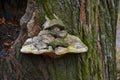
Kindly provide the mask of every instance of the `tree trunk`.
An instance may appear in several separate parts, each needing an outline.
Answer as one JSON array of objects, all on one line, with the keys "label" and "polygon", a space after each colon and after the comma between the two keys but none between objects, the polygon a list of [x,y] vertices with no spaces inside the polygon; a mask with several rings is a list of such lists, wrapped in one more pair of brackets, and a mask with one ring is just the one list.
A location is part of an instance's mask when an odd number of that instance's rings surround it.
[{"label": "tree trunk", "polygon": [[[116,51],[115,53],[116,31],[117,15],[118,1],[120,0],[38,0],[34,4],[34,1],[30,0],[27,1],[32,3],[30,5],[35,4],[30,8],[36,7],[35,5],[37,5],[39,12],[40,13],[38,17],[39,17],[40,27],[45,21],[44,15],[45,16],[46,15],[50,17],[48,18],[52,18],[52,14],[54,13],[63,21],[66,26],[66,30],[71,34],[78,36],[88,47],[89,51],[85,53],[75,54],[67,54],[60,57],[61,58],[54,59],[47,56],[39,55],[26,55],[18,52],[25,39],[22,39],[24,40],[17,43],[20,43],[15,45],[14,50],[9,50],[14,54],[7,56],[1,60],[0,65],[0,79],[3,80],[116,80],[116,66],[115,57]],[[26,14],[27,12],[29,18],[23,19],[26,20],[21,23],[22,31],[20,38],[23,38],[23,35],[26,34],[24,30],[28,21],[29,21],[33,11],[26,10]],[[24,18],[26,17],[21,17]]]}]

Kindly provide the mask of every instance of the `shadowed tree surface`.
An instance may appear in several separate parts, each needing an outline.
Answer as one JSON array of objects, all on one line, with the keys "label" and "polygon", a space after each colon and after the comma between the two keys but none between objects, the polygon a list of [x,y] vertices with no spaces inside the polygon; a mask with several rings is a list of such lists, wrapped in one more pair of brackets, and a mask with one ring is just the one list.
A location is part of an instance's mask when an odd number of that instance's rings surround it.
[{"label": "shadowed tree surface", "polygon": [[[21,24],[21,30],[22,40],[20,40],[14,49],[9,51],[10,55],[0,60],[0,79],[3,80],[116,80],[116,74],[115,53],[116,31],[117,15],[118,1],[120,0],[38,0],[35,2],[31,0],[28,0],[28,4],[33,6],[26,6],[32,9],[25,12],[28,14],[28,20],[24,21]],[[39,19],[40,27],[45,21],[45,15],[47,15],[51,20],[53,17],[52,13],[54,13],[63,21],[66,26],[66,30],[71,34],[78,36],[88,47],[89,51],[85,53],[75,54],[67,54],[55,59],[46,56],[40,55],[25,55],[19,52],[19,50],[25,39],[23,38],[26,33],[26,25],[30,19],[33,12],[36,6],[38,7],[39,13]],[[11,53],[15,53],[16,54],[11,54]]]}]

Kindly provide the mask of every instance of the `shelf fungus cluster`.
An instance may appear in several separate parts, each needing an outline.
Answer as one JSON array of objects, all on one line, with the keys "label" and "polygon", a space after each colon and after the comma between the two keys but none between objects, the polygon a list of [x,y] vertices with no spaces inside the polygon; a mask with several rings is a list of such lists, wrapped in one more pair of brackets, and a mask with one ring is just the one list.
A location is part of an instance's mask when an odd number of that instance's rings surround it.
[{"label": "shelf fungus cluster", "polygon": [[86,45],[77,37],[73,35],[71,35],[63,28],[65,27],[63,23],[58,17],[54,15],[55,17],[56,18],[51,20],[47,17],[46,16],[46,21],[43,25],[43,30],[41,30],[37,36],[30,38],[27,39],[23,45],[20,51],[23,53],[28,53],[28,54],[30,53],[35,54],[39,54],[52,53],[56,55],[60,55],[68,53],[79,53],[86,52],[88,49]]}]

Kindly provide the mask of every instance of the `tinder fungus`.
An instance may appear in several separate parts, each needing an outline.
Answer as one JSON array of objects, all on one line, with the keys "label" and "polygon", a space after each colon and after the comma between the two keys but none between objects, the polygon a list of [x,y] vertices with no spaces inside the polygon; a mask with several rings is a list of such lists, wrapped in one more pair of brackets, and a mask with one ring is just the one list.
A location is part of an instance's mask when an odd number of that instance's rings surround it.
[{"label": "tinder fungus", "polygon": [[81,39],[77,37],[68,33],[65,29],[64,26],[65,28],[65,26],[62,21],[63,20],[61,20],[55,15],[53,16],[56,18],[51,20],[47,17],[46,16],[46,21],[43,25],[43,30],[40,31],[38,35],[31,38],[28,38],[23,45],[21,49],[21,52],[24,53],[31,54],[29,53],[36,54],[52,53],[54,54],[59,55],[60,55],[68,53],[82,53],[87,51],[88,49],[86,45],[80,40]]}]

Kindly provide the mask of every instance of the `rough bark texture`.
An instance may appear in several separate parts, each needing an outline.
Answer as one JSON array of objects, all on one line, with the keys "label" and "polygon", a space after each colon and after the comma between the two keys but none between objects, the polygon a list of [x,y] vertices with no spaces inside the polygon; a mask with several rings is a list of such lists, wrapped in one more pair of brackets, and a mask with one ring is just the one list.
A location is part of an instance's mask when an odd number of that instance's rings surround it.
[{"label": "rough bark texture", "polygon": [[[68,54],[56,59],[53,59],[49,57],[40,55],[26,55],[19,53],[19,49],[21,45],[16,45],[17,48],[18,49],[10,53],[15,53],[15,56],[11,55],[3,59],[0,63],[0,69],[2,69],[0,72],[0,79],[3,80],[116,80],[116,76],[115,51],[115,43],[117,12],[117,8],[118,4],[117,4],[119,0],[37,0],[37,5],[39,6],[40,16],[39,15],[41,25],[43,24],[45,20],[44,16],[46,15],[50,17],[48,18],[53,18],[52,12],[53,13],[55,13],[59,18],[63,20],[63,21],[66,26],[66,31],[67,29],[69,33],[76,35],[81,38],[83,42],[87,45],[89,49],[88,52],[79,54]],[[32,16],[32,11],[28,12],[26,10],[26,13],[30,15],[26,17],[21,19],[26,20],[21,23],[21,26],[24,32],[25,23],[27,26],[27,22],[31,19],[28,17]],[[32,0],[29,0],[30,4],[30,5],[35,4]],[[20,34],[24,35],[23,33]]]}]

